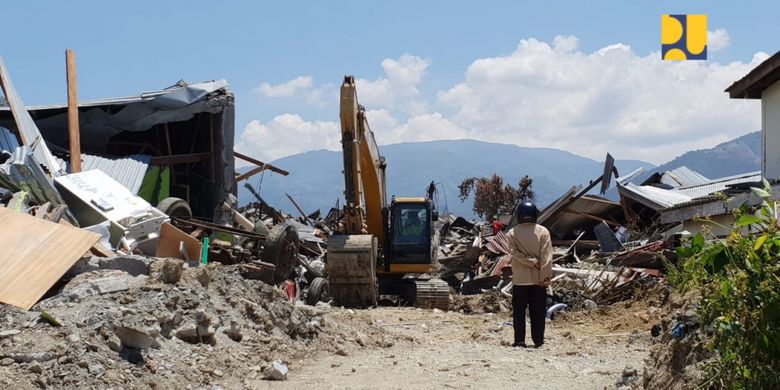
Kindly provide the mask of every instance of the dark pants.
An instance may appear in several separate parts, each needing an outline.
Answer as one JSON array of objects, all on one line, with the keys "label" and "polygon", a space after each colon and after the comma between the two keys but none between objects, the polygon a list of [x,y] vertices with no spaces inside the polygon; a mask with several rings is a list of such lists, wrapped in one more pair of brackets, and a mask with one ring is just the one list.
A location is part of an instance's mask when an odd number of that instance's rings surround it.
[{"label": "dark pants", "polygon": [[535,346],[541,346],[544,341],[544,337],[546,310],[546,295],[544,287],[535,285],[521,286],[514,285],[513,290],[512,302],[513,310],[513,321],[515,344],[525,343],[525,336],[526,332],[525,323],[525,317],[526,307],[529,311],[531,326],[531,334],[533,342]]}]

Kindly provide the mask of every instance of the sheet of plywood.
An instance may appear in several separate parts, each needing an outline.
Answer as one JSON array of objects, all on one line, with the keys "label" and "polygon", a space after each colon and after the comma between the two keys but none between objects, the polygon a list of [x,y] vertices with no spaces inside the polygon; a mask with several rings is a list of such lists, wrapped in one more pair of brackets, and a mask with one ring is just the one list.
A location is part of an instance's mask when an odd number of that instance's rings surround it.
[{"label": "sheet of plywood", "polygon": [[168,223],[164,223],[161,227],[160,235],[157,244],[156,257],[167,257],[182,258],[179,248],[180,242],[184,243],[185,258],[183,260],[199,262],[201,256],[202,246],[198,239],[191,236]]},{"label": "sheet of plywood", "polygon": [[27,309],[31,308],[61,277],[68,269],[100,239],[100,235],[83,230],[58,224],[0,207],[0,302]]}]

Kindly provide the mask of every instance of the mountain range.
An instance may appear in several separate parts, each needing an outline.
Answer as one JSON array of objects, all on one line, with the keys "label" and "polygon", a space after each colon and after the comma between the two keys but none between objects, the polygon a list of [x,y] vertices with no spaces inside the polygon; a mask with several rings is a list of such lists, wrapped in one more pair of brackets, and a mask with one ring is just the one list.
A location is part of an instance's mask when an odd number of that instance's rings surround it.
[{"label": "mountain range", "polygon": [[761,131],[756,131],[720,144],[712,148],[686,152],[670,161],[653,169],[649,169],[643,174],[637,177],[633,182],[640,183],[654,172],[664,172],[684,165],[708,178],[713,179],[761,170],[761,146],[762,138]]},{"label": "mountain range", "polygon": [[[466,178],[488,176],[495,172],[515,187],[524,174],[533,178],[533,187],[537,195],[537,202],[542,206],[551,202],[575,184],[586,184],[590,180],[597,178],[603,171],[603,163],[558,149],[521,147],[514,145],[491,143],[473,140],[444,140],[425,142],[403,143],[382,146],[381,151],[387,162],[387,196],[423,196],[428,185],[433,180],[437,185],[437,205],[442,212],[447,211],[466,216],[472,216],[470,199],[462,203],[458,198],[458,185]],[[272,205],[294,214],[298,214],[284,193],[290,194],[307,214],[320,208],[324,212],[336,204],[336,199],[343,199],[342,153],[337,151],[317,150],[277,159],[273,164],[290,172],[290,176],[283,176],[269,172],[250,178],[249,183],[255,187],[264,199]],[[641,166],[654,167],[651,163],[631,160],[619,160],[615,164],[622,171],[629,172]],[[242,183],[238,190],[241,204],[254,200]]]},{"label": "mountain range", "polygon": [[[458,198],[458,185],[466,178],[488,176],[495,172],[508,183],[516,186],[523,175],[531,176],[539,207],[544,207],[574,185],[586,185],[601,175],[605,163],[557,149],[524,147],[472,140],[444,140],[424,142],[404,143],[380,146],[381,151],[387,162],[387,196],[424,196],[427,185],[432,181],[436,182],[438,191],[436,202],[439,209],[468,217],[473,216],[470,198],[462,203]],[[323,212],[336,205],[337,198],[343,203],[342,153],[336,151],[318,150],[293,155],[276,160],[272,164],[290,172],[290,176],[282,176],[268,171],[250,178],[249,182],[269,204],[295,215],[299,214],[284,194],[291,195],[307,214],[319,209]],[[641,166],[646,172],[632,181],[638,183],[655,171],[663,171],[685,165],[711,179],[760,169],[760,131],[743,136],[710,149],[688,152],[660,166],[637,160],[616,160],[615,165],[623,176]],[[243,181],[239,188],[239,198],[241,205],[251,201],[253,197],[243,186]]]}]

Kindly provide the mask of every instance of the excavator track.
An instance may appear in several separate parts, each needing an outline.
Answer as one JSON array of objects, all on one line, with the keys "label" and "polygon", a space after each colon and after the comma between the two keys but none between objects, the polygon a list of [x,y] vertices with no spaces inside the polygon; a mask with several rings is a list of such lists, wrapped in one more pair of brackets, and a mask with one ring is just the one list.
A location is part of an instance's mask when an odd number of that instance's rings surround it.
[{"label": "excavator track", "polygon": [[422,308],[434,308],[442,310],[448,310],[450,297],[449,298],[450,290],[449,284],[440,279],[431,279],[427,280],[415,280],[416,293],[415,298],[415,306]]}]

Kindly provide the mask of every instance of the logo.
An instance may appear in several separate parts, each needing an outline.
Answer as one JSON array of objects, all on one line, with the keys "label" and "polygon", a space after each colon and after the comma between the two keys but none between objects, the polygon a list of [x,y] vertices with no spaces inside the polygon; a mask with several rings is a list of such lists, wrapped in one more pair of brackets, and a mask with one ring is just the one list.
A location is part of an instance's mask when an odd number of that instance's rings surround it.
[{"label": "logo", "polygon": [[661,22],[661,43],[662,47],[661,51],[663,60],[706,60],[707,56],[707,15],[702,14],[688,15],[673,15],[663,14]]}]

